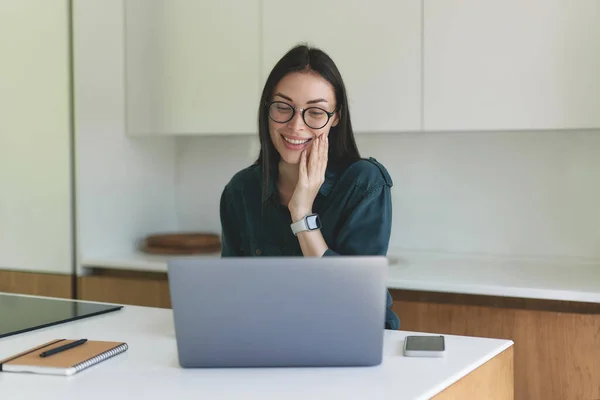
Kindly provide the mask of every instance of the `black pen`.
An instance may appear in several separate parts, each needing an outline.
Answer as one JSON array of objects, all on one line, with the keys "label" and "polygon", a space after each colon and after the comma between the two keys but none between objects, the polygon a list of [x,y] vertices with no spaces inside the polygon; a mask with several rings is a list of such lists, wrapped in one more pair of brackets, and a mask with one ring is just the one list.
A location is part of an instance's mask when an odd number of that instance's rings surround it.
[{"label": "black pen", "polygon": [[71,343],[43,352],[40,355],[40,357],[46,357],[78,346],[83,344],[88,340],[86,339],[81,339]]}]

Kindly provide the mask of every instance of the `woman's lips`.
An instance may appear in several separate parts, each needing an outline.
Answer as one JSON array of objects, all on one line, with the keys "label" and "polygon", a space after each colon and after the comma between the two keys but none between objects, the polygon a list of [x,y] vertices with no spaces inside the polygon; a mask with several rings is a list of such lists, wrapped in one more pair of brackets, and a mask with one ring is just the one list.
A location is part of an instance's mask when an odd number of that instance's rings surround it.
[{"label": "woman's lips", "polygon": [[292,137],[281,135],[284,146],[289,149],[292,150],[296,151],[304,149],[312,140],[312,138],[306,138]]}]

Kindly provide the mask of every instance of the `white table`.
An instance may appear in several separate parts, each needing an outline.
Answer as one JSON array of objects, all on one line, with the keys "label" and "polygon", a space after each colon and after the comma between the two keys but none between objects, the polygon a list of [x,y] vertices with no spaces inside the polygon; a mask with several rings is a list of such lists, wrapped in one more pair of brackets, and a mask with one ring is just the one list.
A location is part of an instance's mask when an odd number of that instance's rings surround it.
[{"label": "white table", "polygon": [[171,310],[145,307],[126,306],[119,311],[0,339],[0,359],[57,338],[87,338],[91,340],[126,341],[129,345],[128,351],[70,377],[0,372],[0,394],[6,399],[76,399],[80,400],[155,399],[334,399],[430,399],[501,353],[511,349],[512,341],[454,336],[447,336],[447,356],[441,359],[409,358],[402,356],[403,338],[411,332],[386,331],[383,364],[377,367],[357,368],[226,369],[181,369],[178,364]]}]

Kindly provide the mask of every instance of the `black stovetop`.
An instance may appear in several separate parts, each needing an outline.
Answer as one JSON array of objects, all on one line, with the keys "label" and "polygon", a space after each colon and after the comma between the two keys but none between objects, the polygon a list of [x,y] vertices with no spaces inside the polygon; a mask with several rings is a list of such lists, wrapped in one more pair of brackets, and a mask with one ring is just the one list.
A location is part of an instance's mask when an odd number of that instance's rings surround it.
[{"label": "black stovetop", "polygon": [[58,299],[51,299],[4,294],[0,294],[0,338],[71,321],[86,318],[105,313],[120,310],[124,306],[116,305],[99,304]]}]

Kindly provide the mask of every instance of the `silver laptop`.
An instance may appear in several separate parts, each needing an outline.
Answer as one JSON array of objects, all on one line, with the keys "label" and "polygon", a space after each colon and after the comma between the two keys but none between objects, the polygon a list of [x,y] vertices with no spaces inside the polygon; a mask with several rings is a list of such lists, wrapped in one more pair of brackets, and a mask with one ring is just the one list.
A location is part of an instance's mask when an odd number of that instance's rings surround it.
[{"label": "silver laptop", "polygon": [[168,262],[168,278],[173,312],[179,363],[183,368],[214,367],[298,367],[321,366],[372,366],[380,364],[382,360],[386,299],[387,259],[383,256],[338,256],[334,257],[281,257],[189,258],[173,259]]}]

